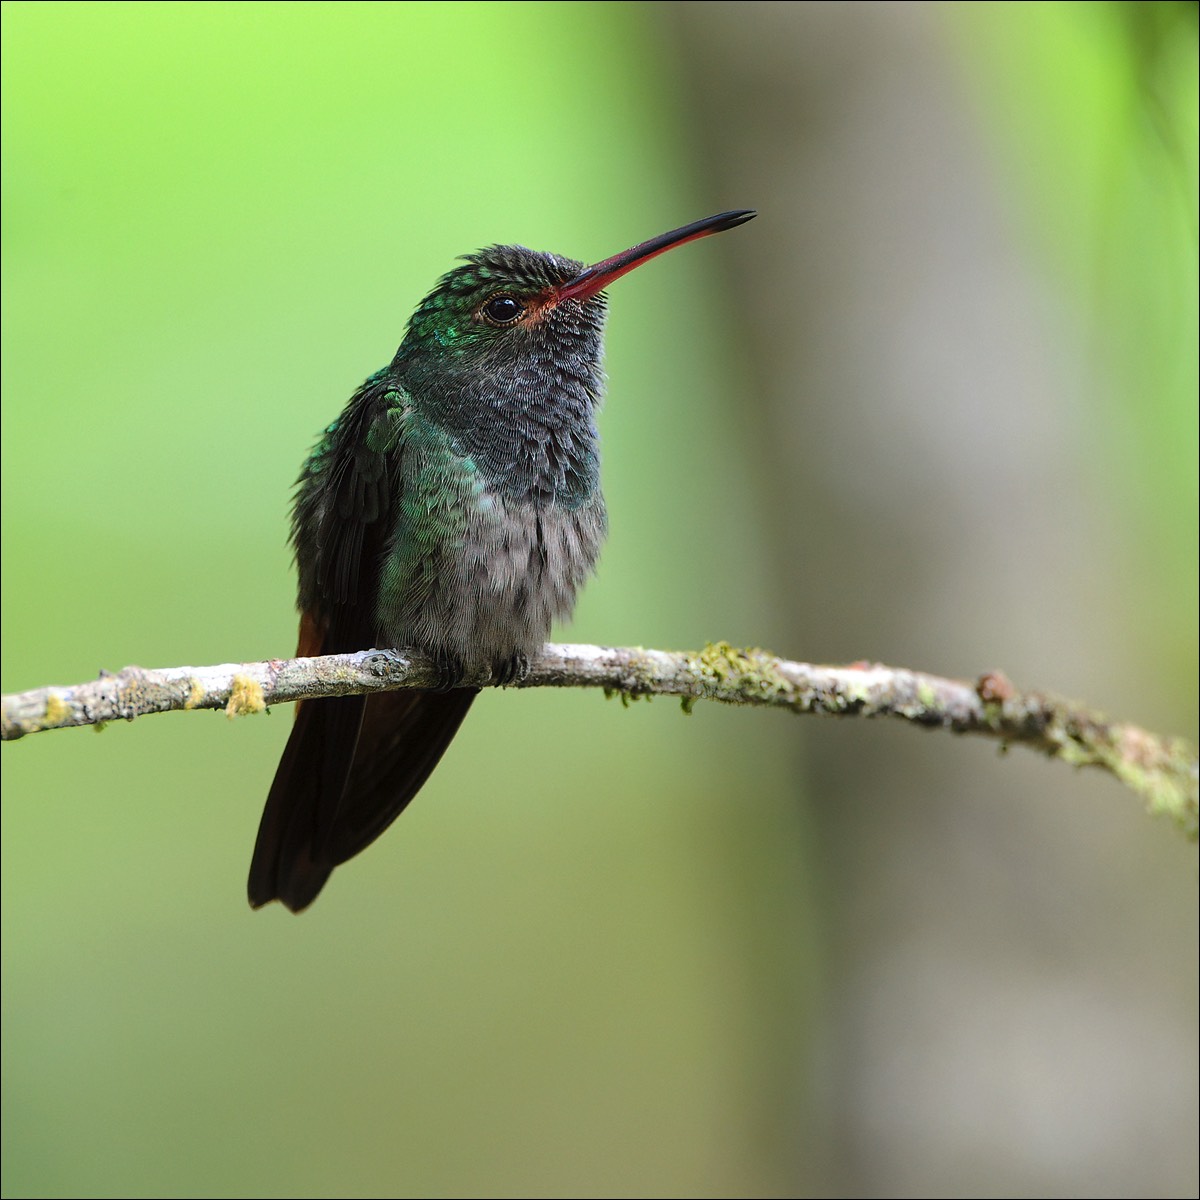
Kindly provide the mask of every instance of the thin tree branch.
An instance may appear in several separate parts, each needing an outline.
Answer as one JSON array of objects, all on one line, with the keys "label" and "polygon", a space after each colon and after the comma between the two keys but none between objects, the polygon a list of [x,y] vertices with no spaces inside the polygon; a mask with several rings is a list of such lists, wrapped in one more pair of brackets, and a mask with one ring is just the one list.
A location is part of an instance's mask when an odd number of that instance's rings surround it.
[{"label": "thin tree branch", "polygon": [[[1018,691],[1000,672],[987,673],[973,684],[873,663],[834,667],[787,661],[755,649],[737,649],[721,642],[694,653],[547,643],[518,687],[599,687],[625,701],[656,695],[680,696],[686,712],[700,699],[836,716],[895,717],[918,725],[992,737],[1003,745],[1020,744],[1076,766],[1101,766],[1142,796],[1151,811],[1167,815],[1194,841],[1198,824],[1197,751],[1186,740],[1162,738],[1131,725],[1115,723],[1094,711],[1045,694]],[[223,708],[230,717],[264,710],[268,705],[300,700],[437,685],[435,665],[423,655],[374,650],[351,654],[241,664],[149,670],[133,667],[72,687],[51,687],[3,697],[0,736],[5,741],[52,729],[127,720],[151,713],[185,709]],[[463,679],[465,684],[487,686],[491,677],[481,674]]]}]

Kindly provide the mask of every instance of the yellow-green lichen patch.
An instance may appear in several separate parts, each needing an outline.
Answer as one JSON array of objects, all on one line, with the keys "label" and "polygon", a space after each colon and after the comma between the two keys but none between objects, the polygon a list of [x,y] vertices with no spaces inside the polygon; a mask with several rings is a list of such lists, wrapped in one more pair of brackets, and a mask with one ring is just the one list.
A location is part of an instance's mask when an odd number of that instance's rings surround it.
[{"label": "yellow-green lichen patch", "polygon": [[1079,729],[1056,713],[1045,727],[1044,737],[1053,747],[1053,755],[1069,765],[1080,767],[1104,763],[1104,756],[1100,751],[1100,741],[1096,738],[1089,738],[1085,731]]},{"label": "yellow-green lichen patch", "polygon": [[70,707],[57,692],[50,692],[47,697],[45,715],[45,723],[43,728],[53,728],[58,727],[65,723],[71,712]]},{"label": "yellow-green lichen patch", "polygon": [[183,707],[188,710],[197,708],[203,700],[205,694],[203,686],[197,678],[193,676],[189,679],[188,694]]},{"label": "yellow-green lichen patch", "polygon": [[229,699],[225,711],[227,718],[232,719],[237,716],[261,712],[265,710],[266,706],[261,686],[249,676],[238,674],[233,677]]},{"label": "yellow-green lichen patch", "polygon": [[757,648],[735,648],[726,642],[708,643],[700,653],[689,657],[689,668],[713,695],[725,700],[740,699],[749,702],[769,701],[779,697],[791,697],[792,687],[779,670],[776,658]]},{"label": "yellow-green lichen patch", "polygon": [[620,698],[623,707],[628,707],[634,700],[651,700],[659,681],[655,665],[650,657],[635,650],[630,650],[625,657],[619,682],[614,685],[606,685],[603,690],[606,699]]},{"label": "yellow-green lichen patch", "polygon": [[1184,740],[1172,739],[1163,742],[1132,726],[1116,728],[1111,753],[1104,754],[1104,762],[1122,782],[1140,794],[1152,814],[1169,816],[1192,843],[1200,837],[1200,800],[1198,794],[1195,752]]}]

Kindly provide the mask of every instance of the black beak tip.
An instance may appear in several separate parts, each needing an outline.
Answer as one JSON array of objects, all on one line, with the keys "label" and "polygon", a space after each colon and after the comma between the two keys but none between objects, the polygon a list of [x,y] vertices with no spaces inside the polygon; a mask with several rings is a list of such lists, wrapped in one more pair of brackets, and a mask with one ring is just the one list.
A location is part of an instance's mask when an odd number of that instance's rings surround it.
[{"label": "black beak tip", "polygon": [[741,225],[751,220],[757,216],[757,210],[749,209],[745,210],[735,210],[719,215],[714,226],[714,231],[724,231]]}]

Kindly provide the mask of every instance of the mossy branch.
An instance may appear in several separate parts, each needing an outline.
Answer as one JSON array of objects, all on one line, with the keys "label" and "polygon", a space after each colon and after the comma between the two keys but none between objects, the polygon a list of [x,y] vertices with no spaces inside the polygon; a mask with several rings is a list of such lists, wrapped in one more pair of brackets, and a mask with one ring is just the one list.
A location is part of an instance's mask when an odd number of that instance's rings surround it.
[{"label": "mossy branch", "polygon": [[[1017,691],[1000,672],[987,673],[972,684],[881,665],[819,666],[780,659],[757,649],[737,649],[721,642],[694,653],[547,643],[518,687],[598,687],[625,700],[654,695],[679,696],[686,712],[700,699],[834,716],[895,717],[920,726],[992,737],[1004,746],[1020,744],[1075,766],[1101,766],[1142,796],[1151,811],[1168,815],[1192,841],[1198,836],[1197,751],[1184,740],[1163,738],[1131,725],[1116,723],[1077,704],[1039,693]],[[51,687],[3,697],[0,738],[7,741],[51,729],[132,719],[153,712],[223,708],[230,717],[291,701],[435,685],[436,666],[423,655],[374,650],[315,658],[147,670],[133,666],[91,682],[68,687]],[[487,687],[493,681],[482,673],[463,682]]]}]

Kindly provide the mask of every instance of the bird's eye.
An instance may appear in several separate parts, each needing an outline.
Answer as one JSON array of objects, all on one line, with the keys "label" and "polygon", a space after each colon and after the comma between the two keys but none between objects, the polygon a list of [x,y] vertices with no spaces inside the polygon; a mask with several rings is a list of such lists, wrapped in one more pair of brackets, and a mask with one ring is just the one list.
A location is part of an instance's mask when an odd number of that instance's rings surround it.
[{"label": "bird's eye", "polygon": [[525,314],[525,308],[519,301],[510,295],[502,293],[497,293],[489,298],[482,307],[482,315],[488,323],[498,327],[511,326]]}]

